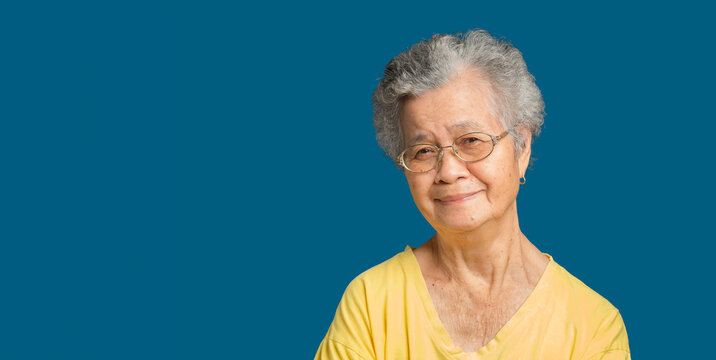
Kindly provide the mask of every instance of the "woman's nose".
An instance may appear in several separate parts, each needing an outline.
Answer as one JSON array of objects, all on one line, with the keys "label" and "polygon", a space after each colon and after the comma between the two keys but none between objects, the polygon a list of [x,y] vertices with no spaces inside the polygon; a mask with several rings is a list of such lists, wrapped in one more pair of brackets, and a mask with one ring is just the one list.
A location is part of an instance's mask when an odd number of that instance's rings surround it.
[{"label": "woman's nose", "polygon": [[463,177],[469,176],[469,172],[467,168],[467,163],[460,159],[453,151],[451,147],[445,147],[443,151],[442,157],[439,162],[436,172],[435,182],[452,183]]}]

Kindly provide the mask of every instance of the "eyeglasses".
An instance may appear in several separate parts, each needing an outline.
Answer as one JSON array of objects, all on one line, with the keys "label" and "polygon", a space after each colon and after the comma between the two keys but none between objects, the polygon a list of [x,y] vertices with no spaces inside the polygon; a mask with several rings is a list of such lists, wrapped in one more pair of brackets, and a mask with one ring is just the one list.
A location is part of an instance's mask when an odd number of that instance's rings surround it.
[{"label": "eyeglasses", "polygon": [[422,173],[430,171],[436,168],[443,156],[443,149],[447,148],[451,148],[453,152],[460,160],[470,163],[482,160],[489,156],[493,151],[497,143],[502,139],[507,136],[510,130],[507,130],[496,136],[480,132],[472,132],[462,135],[455,139],[452,145],[441,147],[431,144],[419,144],[408,147],[397,158],[399,164],[409,171],[417,173]]}]

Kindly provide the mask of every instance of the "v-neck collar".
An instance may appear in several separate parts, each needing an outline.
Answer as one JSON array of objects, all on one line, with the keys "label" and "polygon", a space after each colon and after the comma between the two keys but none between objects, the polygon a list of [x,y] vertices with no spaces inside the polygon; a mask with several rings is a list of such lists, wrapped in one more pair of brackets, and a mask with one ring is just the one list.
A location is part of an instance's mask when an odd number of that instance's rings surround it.
[{"label": "v-neck collar", "polygon": [[408,273],[424,306],[425,313],[434,330],[430,335],[437,344],[441,345],[441,350],[447,355],[456,359],[465,360],[480,359],[497,347],[502,341],[513,333],[516,326],[530,314],[538,310],[535,305],[543,294],[551,279],[555,262],[551,255],[543,253],[550,260],[533,290],[511,318],[488,343],[476,351],[467,353],[454,344],[437,313],[418,262],[412,247],[408,245],[405,250],[407,258]]}]

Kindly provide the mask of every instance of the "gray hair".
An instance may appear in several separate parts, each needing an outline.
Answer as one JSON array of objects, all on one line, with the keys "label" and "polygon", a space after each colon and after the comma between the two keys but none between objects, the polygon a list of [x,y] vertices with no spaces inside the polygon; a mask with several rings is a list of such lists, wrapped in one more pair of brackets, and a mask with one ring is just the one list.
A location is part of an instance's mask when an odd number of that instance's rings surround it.
[{"label": "gray hair", "polygon": [[[470,67],[478,71],[491,84],[491,101],[497,117],[504,129],[523,127],[529,130],[535,136],[539,135],[544,119],[544,105],[542,97],[533,77],[528,71],[521,52],[505,40],[496,39],[485,30],[472,30],[463,35],[435,34],[431,39],[419,42],[395,57],[385,66],[384,75],[374,93],[372,98],[374,114],[373,120],[379,145],[394,162],[404,147],[400,118],[400,111],[404,98],[417,96],[445,85],[464,68]],[[512,131],[515,156],[522,151],[525,145],[524,135],[518,131]]]}]

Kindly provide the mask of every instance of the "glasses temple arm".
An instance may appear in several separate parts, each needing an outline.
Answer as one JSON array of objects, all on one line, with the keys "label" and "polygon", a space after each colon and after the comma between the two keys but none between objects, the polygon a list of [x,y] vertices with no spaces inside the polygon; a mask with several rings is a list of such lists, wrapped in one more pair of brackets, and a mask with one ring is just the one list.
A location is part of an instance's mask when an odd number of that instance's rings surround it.
[{"label": "glasses temple arm", "polygon": [[505,137],[506,136],[507,136],[510,130],[505,130],[505,131],[501,133],[501,134],[496,137],[496,141],[498,141]]}]

